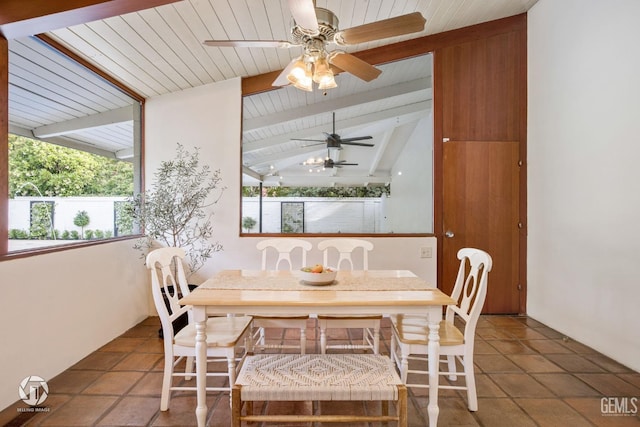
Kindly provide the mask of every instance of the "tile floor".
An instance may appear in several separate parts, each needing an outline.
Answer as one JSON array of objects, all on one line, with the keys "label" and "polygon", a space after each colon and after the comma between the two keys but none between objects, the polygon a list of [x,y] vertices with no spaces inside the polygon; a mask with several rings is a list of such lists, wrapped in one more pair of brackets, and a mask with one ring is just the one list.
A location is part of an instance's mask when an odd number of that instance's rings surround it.
[{"label": "tile floor", "polygon": [[[627,401],[629,413],[640,406],[640,374],[627,368],[583,345],[528,317],[508,316],[482,316],[477,329],[476,354],[476,374],[479,399],[479,411],[472,413],[466,409],[466,397],[461,391],[441,390],[439,426],[525,427],[530,426],[640,426],[639,415],[619,416],[615,405]],[[151,317],[85,358],[58,376],[48,381],[49,395],[44,405],[48,412],[35,413],[19,413],[18,408],[27,406],[21,401],[0,412],[0,425],[11,426],[194,426],[195,394],[190,392],[174,392],[169,411],[159,412],[159,394],[161,387],[163,351],[162,342],[157,336],[159,319]],[[229,402],[227,393],[210,393],[208,399],[208,426],[229,426]],[[426,426],[427,390],[410,390],[409,426]],[[357,403],[333,404],[333,410],[350,412],[365,410]],[[382,351],[388,353],[389,324],[384,323]],[[285,409],[293,412],[308,410],[308,404],[292,404]],[[343,331],[332,330],[333,339],[350,339]],[[614,398],[605,409],[612,413],[603,415],[602,397]],[[310,328],[307,337],[314,338],[314,329]]]}]

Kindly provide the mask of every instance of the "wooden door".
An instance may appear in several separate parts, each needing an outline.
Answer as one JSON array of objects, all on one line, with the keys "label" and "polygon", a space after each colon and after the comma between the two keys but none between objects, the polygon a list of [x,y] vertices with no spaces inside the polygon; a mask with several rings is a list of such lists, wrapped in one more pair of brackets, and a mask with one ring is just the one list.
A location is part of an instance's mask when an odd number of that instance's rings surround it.
[{"label": "wooden door", "polygon": [[464,247],[475,247],[486,251],[493,257],[493,268],[489,275],[489,284],[487,298],[483,312],[496,314],[520,313],[519,282],[519,164],[519,143],[514,141],[451,141],[443,143],[443,163],[442,264],[441,289],[447,293],[451,293],[459,264],[456,251]]}]

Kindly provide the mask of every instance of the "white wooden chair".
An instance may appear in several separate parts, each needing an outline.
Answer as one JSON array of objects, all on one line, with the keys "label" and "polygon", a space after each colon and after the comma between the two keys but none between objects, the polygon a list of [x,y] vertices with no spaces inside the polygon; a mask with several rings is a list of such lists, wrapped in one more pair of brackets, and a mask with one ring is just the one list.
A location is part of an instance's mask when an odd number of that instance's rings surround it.
[{"label": "white wooden chair", "polygon": [[[453,291],[451,295],[459,304],[447,308],[445,318],[441,323],[439,328],[440,344],[441,363],[447,363],[448,370],[439,372],[441,376],[446,374],[451,382],[457,381],[457,375],[465,376],[465,385],[438,385],[443,389],[458,389],[467,390],[468,409],[476,412],[478,407],[473,362],[475,330],[486,297],[488,282],[488,275],[492,267],[492,257],[482,250],[471,248],[464,248],[458,251],[458,257],[461,261]],[[409,382],[409,374],[428,375],[427,371],[409,368],[409,361],[413,359],[417,363],[427,363],[429,329],[426,317],[397,315],[392,317],[392,327],[391,356],[399,370],[402,381],[409,387],[428,387],[428,381]],[[457,372],[456,360],[462,364],[463,372]],[[462,330],[457,327],[461,324]]]},{"label": "white wooden chair", "polygon": [[[379,354],[379,345],[380,325],[382,314],[374,313],[370,315],[354,315],[350,316],[340,315],[318,315],[318,322],[320,330],[320,345],[321,353],[325,354],[327,349],[369,349],[375,354]],[[351,270],[357,265],[363,270],[368,270],[368,252],[373,250],[373,244],[366,240],[347,238],[326,239],[318,243],[318,247],[323,253],[323,265],[334,267],[339,270],[345,267]],[[363,340],[361,344],[328,344],[327,339],[327,329],[343,329],[347,328],[362,328]],[[360,264],[355,263],[355,257],[358,253],[362,254]],[[336,265],[330,265],[330,261],[336,258],[337,253]]]},{"label": "white wooden chair", "polygon": [[[275,349],[298,349],[301,355],[306,353],[306,333],[308,316],[291,316],[274,314],[267,316],[254,314],[252,342],[253,348],[258,350]],[[259,241],[256,246],[258,250],[262,251],[261,267],[265,271],[270,264],[272,269],[277,270],[283,268],[293,270],[294,261],[290,258],[299,251],[300,267],[305,266],[308,251],[312,249],[312,244],[306,240],[290,238],[275,238]],[[276,342],[267,342],[265,330],[269,328],[285,328],[285,335],[282,339],[278,338]],[[299,344],[287,344],[286,335],[286,329],[298,329],[300,335]],[[271,264],[268,261],[275,257],[275,263]]]},{"label": "white wooden chair", "polygon": [[[160,408],[162,412],[168,409],[172,390],[196,390],[195,383],[191,386],[173,384],[175,376],[190,380],[193,374],[195,351],[195,337],[196,333],[190,306],[181,306],[178,302],[181,297],[190,293],[183,267],[184,249],[169,247],[154,250],[147,255],[146,264],[151,273],[152,291],[154,302],[162,325],[164,345],[164,370]],[[238,348],[247,345],[246,340],[250,339],[250,327],[252,319],[248,316],[216,317],[208,319],[206,331],[207,335],[207,362],[221,364],[227,369],[218,371],[207,372],[207,376],[228,377],[229,386],[207,387],[207,391],[229,391],[235,380],[238,368],[245,356],[245,352],[238,354]],[[173,321],[185,313],[189,314],[189,323],[178,332],[174,331]],[[186,358],[185,370],[183,373],[175,371],[177,365]]]},{"label": "white wooden chair", "polygon": [[[391,360],[386,356],[366,354],[332,354],[328,355],[270,354],[264,355],[248,356],[240,372],[232,391],[232,427],[240,427],[243,422],[269,422],[281,425],[288,423],[331,423],[366,424],[377,420],[382,425],[394,420],[401,427],[407,427],[407,389],[400,379]],[[328,414],[323,411],[312,410],[310,414],[276,414],[269,410],[266,414],[253,414],[253,402],[288,401],[381,401],[380,414]],[[395,415],[389,415],[389,401],[397,402]],[[246,411],[242,410],[246,402]]]}]

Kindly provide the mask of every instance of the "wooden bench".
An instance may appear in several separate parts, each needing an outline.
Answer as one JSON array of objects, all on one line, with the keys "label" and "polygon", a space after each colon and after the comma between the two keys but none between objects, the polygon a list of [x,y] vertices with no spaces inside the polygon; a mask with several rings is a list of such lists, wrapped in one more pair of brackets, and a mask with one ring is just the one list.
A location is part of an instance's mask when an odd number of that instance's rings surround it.
[{"label": "wooden bench", "polygon": [[[264,354],[247,357],[232,389],[232,426],[240,427],[242,422],[274,422],[283,423],[306,422],[383,422],[396,421],[398,426],[407,427],[407,391],[388,356],[365,354],[312,354],[308,355],[292,354]],[[336,401],[381,401],[381,415],[280,414],[252,414],[253,401]],[[388,401],[396,402],[396,415],[389,415]],[[243,405],[246,401],[247,405],[246,415],[242,415]]]}]

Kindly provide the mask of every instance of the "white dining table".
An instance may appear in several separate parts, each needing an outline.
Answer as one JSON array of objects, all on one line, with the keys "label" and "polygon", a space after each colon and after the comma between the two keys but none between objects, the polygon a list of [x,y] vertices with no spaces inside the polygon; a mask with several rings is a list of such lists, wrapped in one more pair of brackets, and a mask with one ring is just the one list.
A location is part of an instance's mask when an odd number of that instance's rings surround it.
[{"label": "white dining table", "polygon": [[442,319],[442,307],[456,303],[453,299],[408,270],[338,271],[335,281],[328,285],[314,286],[301,281],[297,271],[229,270],[225,270],[216,274],[180,300],[181,305],[192,305],[196,331],[196,373],[197,399],[196,416],[198,426],[205,427],[207,413],[206,398],[206,320],[209,315],[241,314],[248,313],[260,315],[289,314],[293,315],[322,314],[345,315],[368,314],[414,314],[427,316],[429,325],[429,394],[428,415],[430,427],[436,427],[439,412],[438,395],[439,324]]}]

